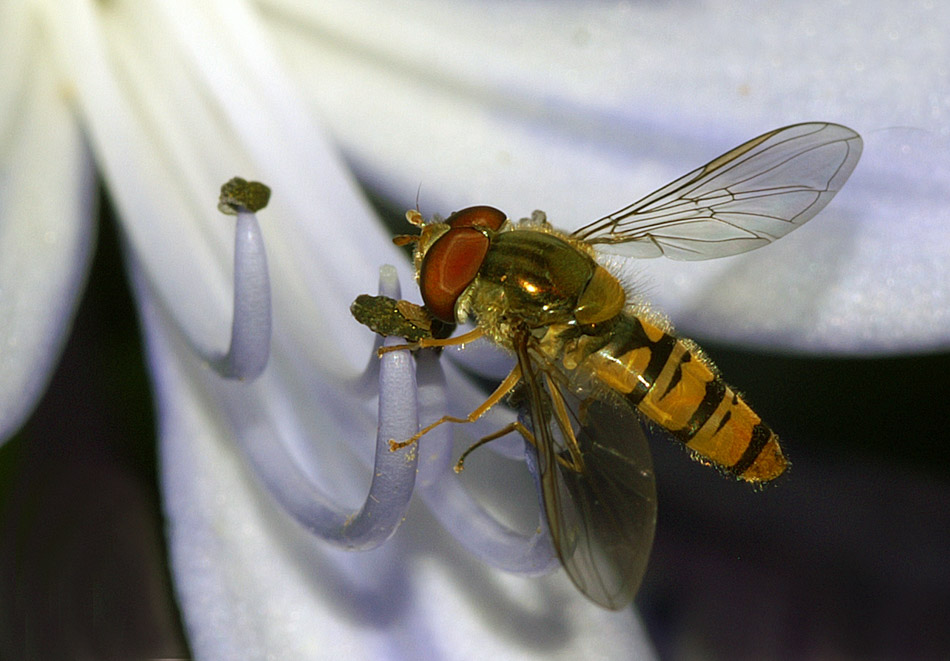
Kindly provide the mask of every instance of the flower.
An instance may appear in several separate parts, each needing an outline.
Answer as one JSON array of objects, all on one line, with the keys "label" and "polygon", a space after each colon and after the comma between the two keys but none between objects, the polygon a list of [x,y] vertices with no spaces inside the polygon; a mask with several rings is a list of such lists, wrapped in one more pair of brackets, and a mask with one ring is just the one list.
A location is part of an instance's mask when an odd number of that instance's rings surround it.
[{"label": "flower", "polygon": [[[407,205],[421,182],[420,206],[442,212],[486,201],[518,217],[540,206],[556,225],[570,228],[612,210],[765,129],[807,119],[839,121],[865,134],[866,154],[851,182],[819,219],[765,252],[695,265],[652,263],[641,267],[657,302],[686,334],[785,350],[878,353],[945,347],[950,327],[946,149],[949,139],[945,30],[948,11],[936,3],[855,8],[821,3],[764,14],[750,3],[715,12],[690,5],[504,4],[263,1],[256,3],[35,1],[7,4],[0,19],[1,158],[0,345],[4,348],[0,423],[5,434],[17,428],[41,392],[66,332],[91,245],[92,167],[97,168],[120,214],[128,267],[143,318],[160,417],[162,476],[172,567],[191,645],[198,658],[387,656],[463,658],[471,654],[517,657],[648,654],[637,618],[597,611],[558,576],[532,580],[487,569],[416,507],[394,537],[371,552],[338,551],[299,524],[327,503],[352,512],[365,497],[377,417],[359,375],[372,352],[372,338],[348,317],[355,295],[375,290],[379,265],[394,264],[406,286],[412,275],[355,183]],[[235,173],[268,182],[275,194],[262,222],[273,295],[273,335],[268,366],[254,382],[226,380],[205,361],[226,339],[232,304],[229,224],[209,211],[214,190]],[[478,392],[449,361],[420,366],[419,419],[474,408]],[[391,390],[408,399],[391,407],[411,413],[411,382]],[[533,485],[525,477],[511,498],[531,502]],[[380,366],[385,378],[404,379],[410,372],[396,364]],[[488,455],[489,475],[505,475],[505,460]],[[456,519],[445,524],[464,543],[473,538]],[[432,512],[444,516],[448,503],[429,497]],[[424,462],[420,482],[437,484]]]}]

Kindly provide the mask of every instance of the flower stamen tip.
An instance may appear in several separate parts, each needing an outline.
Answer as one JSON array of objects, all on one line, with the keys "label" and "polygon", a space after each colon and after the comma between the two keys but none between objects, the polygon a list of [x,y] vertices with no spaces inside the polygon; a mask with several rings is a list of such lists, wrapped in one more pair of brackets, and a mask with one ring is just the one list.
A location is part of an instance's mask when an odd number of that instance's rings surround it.
[{"label": "flower stamen tip", "polygon": [[218,208],[220,212],[229,215],[236,215],[240,212],[245,211],[255,212],[266,207],[269,201],[271,191],[269,187],[260,182],[247,180],[235,177],[221,186]]}]

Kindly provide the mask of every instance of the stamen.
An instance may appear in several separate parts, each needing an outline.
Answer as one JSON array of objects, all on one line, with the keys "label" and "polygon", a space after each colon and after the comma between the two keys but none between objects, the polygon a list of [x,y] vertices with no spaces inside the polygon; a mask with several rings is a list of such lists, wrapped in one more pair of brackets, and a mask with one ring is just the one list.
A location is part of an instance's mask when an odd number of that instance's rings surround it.
[{"label": "stamen", "polygon": [[234,178],[222,186],[218,208],[223,213],[236,216],[234,264],[234,307],[230,345],[227,353],[210,361],[215,370],[225,378],[244,380],[254,379],[262,373],[268,362],[270,350],[272,321],[270,283],[263,237],[254,212],[266,206],[271,192],[265,185]]},{"label": "stamen", "polygon": [[[379,375],[380,359],[377,352],[382,346],[382,337],[374,334],[375,339],[373,349],[362,375],[355,384],[356,392],[361,395],[379,392]],[[378,291],[380,295],[399,300],[401,296],[401,288],[397,271],[393,265],[384,265],[380,267]]]},{"label": "stamen", "polygon": [[[389,352],[382,360],[372,357],[379,365],[379,381],[378,428],[371,484],[363,505],[355,512],[340,507],[313,483],[302,471],[283,443],[274,443],[274,436],[281,433],[280,425],[272,421],[263,425],[253,419],[254,413],[244,400],[238,400],[234,411],[237,417],[246,419],[238,427],[245,431],[238,437],[262,479],[275,497],[288,512],[315,535],[328,542],[349,550],[370,550],[379,546],[391,537],[406,515],[415,485],[418,452],[415,446],[396,452],[390,452],[388,439],[408,437],[418,429],[416,388],[413,359],[408,351]],[[273,413],[279,419],[293,419],[293,414],[278,410]],[[403,338],[386,338],[388,343],[401,343]],[[283,402],[290,399],[275,396],[272,401]],[[389,290],[383,282],[381,288],[386,294]]]},{"label": "stamen", "polygon": [[[412,447],[392,453],[389,448],[389,439],[410,436],[418,427],[417,391],[413,360],[408,350],[390,352],[379,360],[379,384],[378,423],[373,476],[368,495],[360,511],[347,519],[340,531],[325,531],[325,538],[351,549],[367,550],[377,547],[391,537],[407,512],[415,485],[418,460],[418,448]],[[395,269],[391,267],[381,269],[379,289],[381,295],[399,296],[399,281]],[[402,338],[390,337],[385,340],[386,346],[405,343]]]},{"label": "stamen", "polygon": [[[337,539],[327,536],[330,541],[338,541],[347,548],[365,550],[377,547],[390,537],[404,518],[414,490],[418,457],[418,448],[410,447],[403,451],[390,452],[388,440],[418,429],[415,375],[412,366],[412,358],[408,351],[389,352],[380,362],[380,385],[378,411],[379,420],[372,482],[364,505],[356,515],[348,518]],[[402,338],[387,338],[386,343],[400,343]]]}]

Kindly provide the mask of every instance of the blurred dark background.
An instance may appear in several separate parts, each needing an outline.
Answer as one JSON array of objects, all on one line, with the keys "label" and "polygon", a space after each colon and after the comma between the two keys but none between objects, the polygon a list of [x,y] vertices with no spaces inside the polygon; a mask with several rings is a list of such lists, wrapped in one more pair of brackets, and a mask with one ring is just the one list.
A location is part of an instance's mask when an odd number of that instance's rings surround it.
[{"label": "blurred dark background", "polygon": [[950,358],[947,354],[869,360],[786,357],[743,352],[702,344],[733,385],[747,393],[758,413],[780,434],[792,468],[774,483],[757,492],[687,459],[684,450],[661,438],[652,443],[658,484],[659,521],[653,559],[637,602],[663,658],[756,659],[950,659],[950,447],[947,374]]},{"label": "blurred dark background", "polygon": [[174,600],[165,555],[160,497],[157,482],[155,417],[140,333],[121,257],[115,222],[108,200],[102,197],[97,249],[88,282],[65,351],[43,399],[22,430],[0,448],[0,661],[90,659],[183,659],[189,657]]},{"label": "blurred dark background", "polygon": [[[948,410],[950,353],[875,359],[841,359],[770,355],[710,344],[696,337],[734,386],[747,394],[758,411],[781,435],[793,467],[778,483],[758,492],[701,466],[673,443],[659,438],[654,445],[660,509],[655,551],[637,604],[662,658],[755,659],[950,658],[950,414]],[[102,659],[187,658],[189,654],[174,601],[164,548],[162,515],[156,477],[155,420],[134,307],[131,301],[108,201],[103,199],[99,243],[88,286],[59,367],[42,402],[22,430],[0,450],[0,659]]]}]

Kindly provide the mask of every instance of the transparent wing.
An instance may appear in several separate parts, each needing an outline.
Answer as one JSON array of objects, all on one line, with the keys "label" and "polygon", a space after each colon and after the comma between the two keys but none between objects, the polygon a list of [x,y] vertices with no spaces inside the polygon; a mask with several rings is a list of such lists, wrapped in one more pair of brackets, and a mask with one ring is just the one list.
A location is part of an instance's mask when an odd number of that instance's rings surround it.
[{"label": "transparent wing", "polygon": [[[528,397],[527,402],[537,447],[542,501],[553,543],[563,566],[578,589],[596,603],[610,609],[621,609],[631,602],[644,575],[652,546],[656,519],[656,490],[649,448],[635,412],[622,401],[613,402],[597,399],[582,402],[551,378],[550,368],[541,369],[529,356],[526,345],[522,344],[517,352]],[[560,464],[558,457],[571,464],[570,435],[564,424],[572,427],[584,468],[577,471]],[[558,400],[566,404],[569,422],[557,414]]]},{"label": "transparent wing", "polygon": [[633,204],[577,230],[573,235],[590,243],[603,245],[606,251],[634,257],[656,257],[661,255],[678,260],[699,260],[733,255],[766,245],[805,223],[819,212],[841,188],[855,167],[862,151],[862,141],[859,135],[847,127],[830,123],[805,123],[780,128],[750,140]]}]

